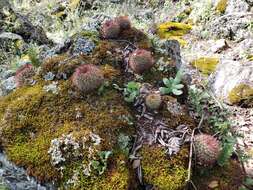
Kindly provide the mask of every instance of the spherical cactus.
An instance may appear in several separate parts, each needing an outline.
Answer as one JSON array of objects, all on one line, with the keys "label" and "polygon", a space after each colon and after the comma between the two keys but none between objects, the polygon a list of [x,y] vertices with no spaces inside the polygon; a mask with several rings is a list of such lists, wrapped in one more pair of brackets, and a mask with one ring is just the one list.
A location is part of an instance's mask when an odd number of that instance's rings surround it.
[{"label": "spherical cactus", "polygon": [[197,162],[201,165],[206,166],[210,166],[214,164],[217,160],[219,156],[221,148],[220,147],[219,141],[217,139],[210,135],[204,134],[199,134],[201,135],[196,135],[194,138],[194,145]]},{"label": "spherical cactus", "polygon": [[108,39],[113,39],[117,38],[120,32],[120,25],[114,20],[107,20],[102,26],[101,33],[103,38]]},{"label": "spherical cactus", "polygon": [[85,64],[87,65],[82,65],[77,68],[74,73],[71,79],[72,79],[72,82],[76,88],[77,87],[81,92],[85,93],[88,93],[98,88],[102,85],[104,81],[104,77],[102,72],[99,68],[94,65],[90,64]]},{"label": "spherical cactus", "polygon": [[162,99],[160,94],[156,93],[152,93],[148,95],[147,95],[145,99],[145,103],[146,105],[149,109],[154,110],[159,109],[162,103]]},{"label": "spherical cactus", "polygon": [[129,19],[128,16],[120,16],[115,18],[115,22],[119,24],[121,30],[123,30],[131,28],[131,24]]},{"label": "spherical cactus", "polygon": [[19,87],[29,84],[30,81],[31,83],[31,78],[35,75],[35,71],[32,65],[30,64],[26,64],[22,66],[16,71],[15,78],[16,87]]},{"label": "spherical cactus", "polygon": [[129,60],[129,64],[130,68],[135,72],[133,73],[141,74],[145,71],[151,68],[154,64],[154,60],[152,56],[151,52],[143,49],[138,49],[136,50],[130,54]]}]

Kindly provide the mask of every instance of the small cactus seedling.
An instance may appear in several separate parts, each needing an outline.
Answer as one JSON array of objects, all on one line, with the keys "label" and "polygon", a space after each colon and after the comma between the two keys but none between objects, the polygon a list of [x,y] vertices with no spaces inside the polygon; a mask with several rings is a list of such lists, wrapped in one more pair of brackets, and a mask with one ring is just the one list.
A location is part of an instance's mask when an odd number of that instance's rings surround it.
[{"label": "small cactus seedling", "polygon": [[72,79],[72,83],[82,92],[84,93],[88,93],[94,90],[99,88],[103,83],[104,81],[104,77],[102,71],[97,67],[91,64],[86,64],[88,65],[82,65],[77,68],[74,73],[71,79]]},{"label": "small cactus seedling", "polygon": [[108,39],[113,39],[117,38],[120,32],[120,25],[114,20],[107,20],[102,26],[101,33],[103,38]]},{"label": "small cactus seedling", "polygon": [[16,87],[19,87],[29,84],[30,81],[31,83],[31,78],[35,75],[35,71],[32,65],[33,64],[25,64],[16,71],[15,78]]},{"label": "small cactus seedling", "polygon": [[151,52],[143,49],[138,49],[136,50],[130,54],[129,61],[129,65],[132,70],[137,74],[141,74],[145,71],[151,68],[154,64],[154,60],[152,56]]},{"label": "small cactus seedling", "polygon": [[131,23],[128,17],[129,16],[120,16],[115,18],[115,22],[119,24],[121,30],[124,30],[132,28],[131,27]]},{"label": "small cactus seedling", "polygon": [[201,135],[196,135],[194,139],[194,143],[195,153],[197,158],[197,162],[201,165],[206,166],[212,166],[217,160],[219,156],[220,152],[220,145],[218,140],[212,136],[211,135],[203,134],[199,134]]},{"label": "small cactus seedling", "polygon": [[145,99],[145,103],[149,109],[154,110],[159,109],[162,103],[162,99],[160,94],[156,93],[152,93],[148,95],[148,97],[147,95]]}]

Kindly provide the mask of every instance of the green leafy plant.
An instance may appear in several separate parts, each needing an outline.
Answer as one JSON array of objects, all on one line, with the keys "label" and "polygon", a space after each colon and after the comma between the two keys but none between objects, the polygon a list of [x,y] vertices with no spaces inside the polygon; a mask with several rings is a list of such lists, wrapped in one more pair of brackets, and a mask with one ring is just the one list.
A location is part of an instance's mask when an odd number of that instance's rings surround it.
[{"label": "green leafy plant", "polygon": [[141,84],[137,82],[131,81],[132,82],[128,82],[126,86],[125,84],[125,88],[123,89],[124,99],[125,101],[131,103],[135,101],[133,100],[137,99],[135,98],[139,96],[139,90],[141,86]]},{"label": "green leafy plant", "polygon": [[105,171],[107,168],[107,161],[110,156],[113,153],[110,151],[102,151],[98,153],[99,159],[100,160],[93,160],[91,163],[92,167],[97,171],[99,175],[102,175]]},{"label": "green leafy plant", "polygon": [[121,151],[125,153],[127,155],[129,154],[130,146],[129,148],[130,142],[131,140],[129,136],[122,133],[121,133],[118,138],[118,145]]},{"label": "green leafy plant", "polygon": [[170,79],[166,78],[163,78],[163,82],[166,87],[162,87],[159,89],[162,95],[163,94],[171,94],[171,93],[175,95],[179,95],[183,94],[182,88],[185,86],[182,84],[181,85],[182,72],[180,69],[177,73],[175,78],[173,80],[172,76]]}]

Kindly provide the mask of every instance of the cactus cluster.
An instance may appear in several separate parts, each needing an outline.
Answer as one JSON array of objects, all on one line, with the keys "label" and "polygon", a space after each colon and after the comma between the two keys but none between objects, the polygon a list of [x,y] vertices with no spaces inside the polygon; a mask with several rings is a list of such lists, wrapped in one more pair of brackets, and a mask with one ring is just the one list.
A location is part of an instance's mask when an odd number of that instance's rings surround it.
[{"label": "cactus cluster", "polygon": [[141,74],[145,71],[151,68],[154,64],[154,60],[152,56],[151,52],[143,49],[137,49],[131,53],[129,57],[129,65],[133,72],[137,74]]},{"label": "cactus cluster", "polygon": [[90,64],[86,64],[78,67],[75,71],[71,79],[74,86],[78,88],[77,89],[84,93],[88,93],[98,88],[102,85],[104,81],[104,77],[102,72],[99,68],[94,65]]},{"label": "cactus cluster", "polygon": [[20,87],[28,84],[31,82],[31,78],[35,75],[35,71],[32,65],[33,64],[26,64],[22,66],[16,71],[15,78],[16,87]]},{"label": "cactus cluster", "polygon": [[115,19],[105,21],[103,25],[102,24],[101,33],[102,37],[106,39],[113,39],[117,38],[122,30],[125,30],[131,28],[131,24],[129,18],[126,16],[121,16],[114,18]]},{"label": "cactus cluster", "polygon": [[196,135],[194,138],[194,144],[195,152],[198,164],[205,166],[212,166],[217,160],[219,156],[221,148],[220,147],[219,141],[217,139],[210,135],[204,134],[199,134],[201,135]]},{"label": "cactus cluster", "polygon": [[162,103],[162,98],[160,94],[158,93],[150,93],[150,94],[146,96],[145,101],[146,106],[150,109],[153,110],[159,109]]}]

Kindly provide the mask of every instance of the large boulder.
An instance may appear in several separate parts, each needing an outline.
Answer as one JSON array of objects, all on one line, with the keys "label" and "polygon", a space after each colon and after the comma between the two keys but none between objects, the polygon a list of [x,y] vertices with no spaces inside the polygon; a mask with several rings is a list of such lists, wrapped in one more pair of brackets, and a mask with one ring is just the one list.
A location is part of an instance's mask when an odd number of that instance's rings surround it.
[{"label": "large boulder", "polygon": [[253,86],[253,62],[244,62],[244,63],[237,61],[227,60],[223,60],[218,66],[213,79],[212,84],[212,88],[214,93],[219,99],[223,100],[227,103],[232,104],[242,104],[242,102],[244,106],[252,106]]}]

